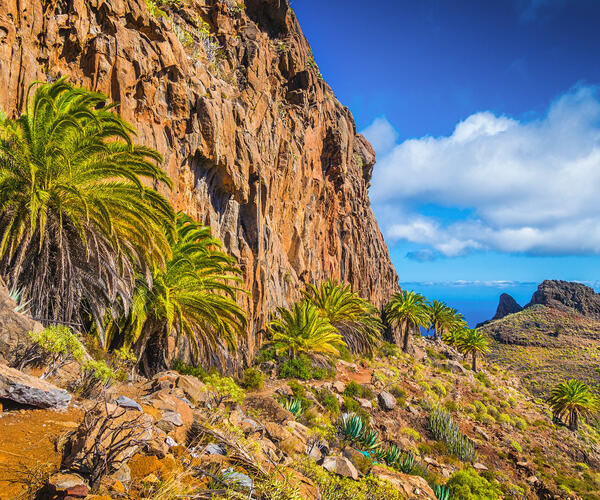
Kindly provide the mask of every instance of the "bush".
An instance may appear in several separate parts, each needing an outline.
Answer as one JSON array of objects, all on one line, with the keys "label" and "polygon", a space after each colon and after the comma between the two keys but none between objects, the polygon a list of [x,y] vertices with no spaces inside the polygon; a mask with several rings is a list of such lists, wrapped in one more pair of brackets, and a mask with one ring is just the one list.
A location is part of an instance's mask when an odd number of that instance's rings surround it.
[{"label": "bush", "polygon": [[431,387],[434,392],[439,396],[444,398],[447,394],[447,389],[446,387],[443,383],[439,381],[435,381]]},{"label": "bush", "polygon": [[499,500],[501,497],[501,491],[493,484],[481,476],[471,467],[462,471],[457,472],[451,476],[446,485],[450,490],[453,498],[464,500]]},{"label": "bush", "polygon": [[82,367],[82,371],[83,373],[81,386],[79,392],[82,397],[91,397],[95,392],[103,389],[109,387],[116,377],[115,372],[103,361],[88,360]]},{"label": "bush", "polygon": [[450,412],[457,412],[459,409],[459,405],[453,400],[448,400],[443,403],[444,408]]},{"label": "bush", "polygon": [[291,390],[294,397],[300,401],[303,411],[307,409],[312,406],[311,400],[307,397],[306,390],[301,384],[294,380],[290,380],[288,384]]},{"label": "bush", "polygon": [[241,385],[246,389],[254,390],[258,390],[262,389],[264,381],[264,374],[259,370],[255,368],[247,368],[244,372],[244,376]]},{"label": "bush", "polygon": [[389,388],[389,392],[394,396],[395,396],[397,404],[402,407],[404,407],[405,403],[406,403],[407,393],[400,385],[394,385]]},{"label": "bush", "polygon": [[335,367],[324,368],[314,367],[312,360],[307,356],[301,355],[294,359],[289,359],[283,362],[279,367],[278,377],[283,378],[295,378],[303,380],[319,380],[335,376]]},{"label": "bush", "polygon": [[184,375],[189,375],[197,377],[199,380],[203,381],[209,375],[202,367],[198,366],[185,365],[182,361],[177,359],[173,362],[172,369]]},{"label": "bush", "polygon": [[512,421],[509,415],[505,413],[501,413],[497,418],[497,422],[501,424],[510,424],[513,422]]},{"label": "bush", "polygon": [[475,445],[470,439],[462,434],[458,426],[453,420],[451,414],[440,407],[436,407],[430,412],[428,425],[429,429],[437,440],[445,443],[449,451],[464,461],[472,461],[475,457]]},{"label": "bush", "polygon": [[419,432],[414,429],[407,427],[403,427],[400,432],[405,435],[409,437],[410,437],[416,441],[422,438]]},{"label": "bush", "polygon": [[17,366],[21,369],[26,366],[33,363],[45,363],[47,366],[40,378],[44,379],[54,374],[63,366],[72,361],[82,362],[85,354],[85,350],[81,341],[78,336],[67,327],[62,325],[50,326],[38,332],[30,331],[28,334],[33,344],[24,351]]},{"label": "bush", "polygon": [[317,392],[317,399],[334,418],[337,418],[340,412],[340,406],[337,397],[330,391],[326,389],[321,389],[323,390]]},{"label": "bush", "polygon": [[360,397],[362,393],[362,387],[357,383],[353,381],[350,381],[346,386],[344,391],[343,394],[344,396],[353,397]]},{"label": "bush", "polygon": [[218,407],[223,402],[229,400],[241,404],[245,397],[245,391],[235,383],[235,381],[230,377],[222,377],[216,373],[205,377],[203,381],[204,381],[211,397],[213,404]]}]

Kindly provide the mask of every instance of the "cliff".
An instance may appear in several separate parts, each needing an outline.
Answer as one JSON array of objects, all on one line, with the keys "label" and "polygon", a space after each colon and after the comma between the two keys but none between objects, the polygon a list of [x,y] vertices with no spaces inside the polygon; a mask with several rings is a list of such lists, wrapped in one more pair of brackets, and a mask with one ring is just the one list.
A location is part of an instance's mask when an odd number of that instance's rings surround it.
[{"label": "cliff", "polygon": [[580,283],[557,280],[546,280],[539,285],[527,307],[537,304],[564,310],[572,310],[576,311],[582,315],[591,318],[600,319],[600,294],[596,294],[592,288]]},{"label": "cliff", "polygon": [[496,312],[493,318],[484,322],[478,324],[477,327],[478,328],[487,324],[492,321],[500,319],[510,314],[513,314],[519,312],[523,309],[515,300],[511,295],[504,293],[500,295],[499,301]]},{"label": "cliff", "polygon": [[379,306],[397,287],[397,277],[368,200],[368,188],[375,159],[371,146],[357,131],[350,111],[341,105],[318,71],[312,53],[287,0],[246,0],[245,5],[231,0],[172,0],[159,5],[141,0],[6,0],[0,6],[0,109],[12,116],[22,111],[29,84],[35,80],[50,81],[65,75],[74,83],[103,92],[120,103],[120,113],[137,128],[139,142],[155,148],[164,155],[164,167],[176,184],[170,195],[175,207],[210,225],[245,270],[245,285],[252,293],[246,304],[251,325],[250,352],[273,307],[295,300],[304,284],[329,277],[347,282]]}]

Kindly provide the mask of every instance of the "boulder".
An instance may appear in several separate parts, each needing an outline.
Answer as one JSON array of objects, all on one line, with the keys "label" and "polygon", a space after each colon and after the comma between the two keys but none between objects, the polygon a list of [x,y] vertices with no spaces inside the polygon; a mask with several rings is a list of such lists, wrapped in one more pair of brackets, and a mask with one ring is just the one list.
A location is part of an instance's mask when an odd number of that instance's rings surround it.
[{"label": "boulder", "polygon": [[0,364],[0,398],[8,399],[20,404],[33,406],[40,408],[63,408],[68,406],[71,400],[71,396],[68,392],[53,385],[45,381],[4,365]]},{"label": "boulder", "polygon": [[360,405],[362,408],[370,410],[373,408],[371,401],[363,398],[356,398],[356,400]]},{"label": "boulder", "polygon": [[89,493],[90,488],[87,482],[80,476],[76,474],[64,473],[56,473],[48,478],[45,494],[47,493],[50,498],[57,496],[60,498],[70,497],[68,498],[85,498]]},{"label": "boulder", "polygon": [[246,397],[243,406],[244,410],[253,410],[257,412],[262,420],[281,424],[294,419],[292,413],[285,409],[276,401],[272,397],[259,395],[251,395]]},{"label": "boulder", "polygon": [[407,474],[377,465],[370,470],[372,475],[389,482],[400,491],[407,500],[436,500],[435,494],[424,478]]},{"label": "boulder", "polygon": [[117,470],[144,446],[150,444],[153,434],[153,420],[151,416],[138,411],[119,407],[108,403],[100,402],[86,411],[82,423],[70,439],[70,446],[66,446],[68,451],[63,458],[63,466],[73,470],[94,471],[101,465],[106,464],[108,474]]},{"label": "boulder", "polygon": [[379,405],[383,410],[388,411],[393,410],[396,406],[396,398],[390,393],[386,391],[383,391],[378,394],[378,401]]},{"label": "boulder", "polygon": [[463,374],[467,373],[467,371],[463,365],[458,361],[454,360],[446,360],[446,365],[450,372],[456,374]]},{"label": "boulder", "polygon": [[344,382],[337,380],[333,382],[332,386],[335,391],[340,394],[344,392],[346,385]]},{"label": "boulder", "polygon": [[345,457],[333,456],[328,456],[324,458],[322,465],[328,471],[345,477],[349,477],[355,480],[357,480],[359,476],[358,471],[349,459]]},{"label": "boulder", "polygon": [[193,404],[197,404],[206,401],[208,397],[208,392],[204,383],[202,382],[196,377],[189,375],[181,375],[175,380],[176,387],[180,388]]},{"label": "boulder", "polygon": [[121,407],[130,409],[134,409],[138,411],[142,411],[142,409],[140,405],[132,399],[128,397],[124,396],[119,396],[116,400],[116,404]]}]

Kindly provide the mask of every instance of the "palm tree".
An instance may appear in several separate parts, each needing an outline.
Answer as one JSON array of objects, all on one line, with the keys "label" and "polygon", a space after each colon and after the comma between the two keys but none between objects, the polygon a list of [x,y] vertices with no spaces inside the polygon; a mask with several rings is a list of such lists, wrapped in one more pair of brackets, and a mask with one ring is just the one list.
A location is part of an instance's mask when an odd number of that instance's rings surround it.
[{"label": "palm tree", "polygon": [[272,342],[278,354],[287,353],[291,358],[295,358],[299,353],[314,354],[322,354],[332,356],[339,356],[338,347],[346,346],[342,337],[328,319],[321,316],[319,309],[310,302],[305,300],[295,304],[289,309],[277,307],[278,317],[272,320],[267,327],[272,336]]},{"label": "palm tree", "polygon": [[434,328],[434,340],[439,341],[444,333],[448,332],[452,328],[456,326],[456,316],[458,313],[444,303],[437,300],[434,300],[429,308],[430,320],[430,324],[429,329]]},{"label": "palm tree", "polygon": [[459,332],[455,340],[455,345],[459,351],[465,355],[472,355],[472,370],[477,373],[477,353],[485,353],[490,350],[488,337],[477,329],[470,329],[466,328]]},{"label": "palm tree", "polygon": [[373,346],[379,343],[383,326],[377,309],[368,301],[360,297],[357,293],[352,291],[349,284],[344,285],[328,279],[318,287],[312,284],[303,292],[304,298],[317,307],[321,316],[328,319],[333,326],[337,329],[350,349],[357,353],[371,353]]},{"label": "palm tree", "polygon": [[210,228],[203,227],[181,212],[176,215],[175,231],[169,238],[171,256],[164,267],[155,266],[151,279],[152,287],[148,287],[147,280],[140,276],[130,313],[122,327],[114,325],[110,332],[125,332],[125,345],[133,345],[143,372],[149,375],[167,366],[167,341],[170,334],[186,335],[190,341],[195,361],[210,361],[222,344],[234,352],[237,345],[237,335],[244,332],[247,325],[245,314],[235,301],[238,293],[244,291],[235,285],[241,281],[239,269],[234,258],[221,251],[221,242],[212,236]]},{"label": "palm tree", "polygon": [[[107,97],[101,94],[73,87],[63,79],[51,84],[33,83],[27,94],[25,112],[17,120],[0,118],[0,273],[10,288],[19,291],[22,302],[27,302],[32,315],[46,323],[61,322],[80,324],[92,318],[101,326],[107,308],[127,307],[132,298],[134,286],[134,268],[146,269],[163,263],[168,250],[165,232],[173,226],[173,211],[167,199],[142,183],[142,179],[153,185],[171,185],[170,181],[160,167],[161,157],[156,151],[132,143],[133,129],[114,112],[114,106],[106,104]],[[101,333],[101,343],[106,344]]]},{"label": "palm tree", "polygon": [[403,335],[403,351],[408,352],[409,341],[411,330],[430,325],[429,304],[424,296],[416,292],[404,290],[395,294],[385,308],[385,315],[387,320],[392,324],[400,328]]},{"label": "palm tree", "polygon": [[586,384],[580,381],[572,379],[568,381],[559,383],[553,388],[549,399],[555,418],[558,419],[566,417],[568,420],[568,427],[572,430],[577,430],[579,417],[589,415],[599,410],[599,401],[596,395],[591,392]]}]

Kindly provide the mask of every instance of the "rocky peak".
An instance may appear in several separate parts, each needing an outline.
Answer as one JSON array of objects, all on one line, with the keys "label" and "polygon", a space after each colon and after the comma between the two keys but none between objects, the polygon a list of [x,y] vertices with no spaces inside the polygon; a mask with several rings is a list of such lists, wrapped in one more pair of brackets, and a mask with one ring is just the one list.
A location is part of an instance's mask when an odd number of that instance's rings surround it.
[{"label": "rocky peak", "polygon": [[512,296],[506,293],[502,293],[500,296],[498,305],[495,316],[492,318],[493,320],[500,319],[506,316],[520,311],[523,309],[515,300]]},{"label": "rocky peak", "polygon": [[545,280],[539,285],[527,307],[538,304],[557,309],[565,310],[572,309],[587,317],[600,319],[600,294],[598,294],[590,287],[580,283],[557,280]]}]

